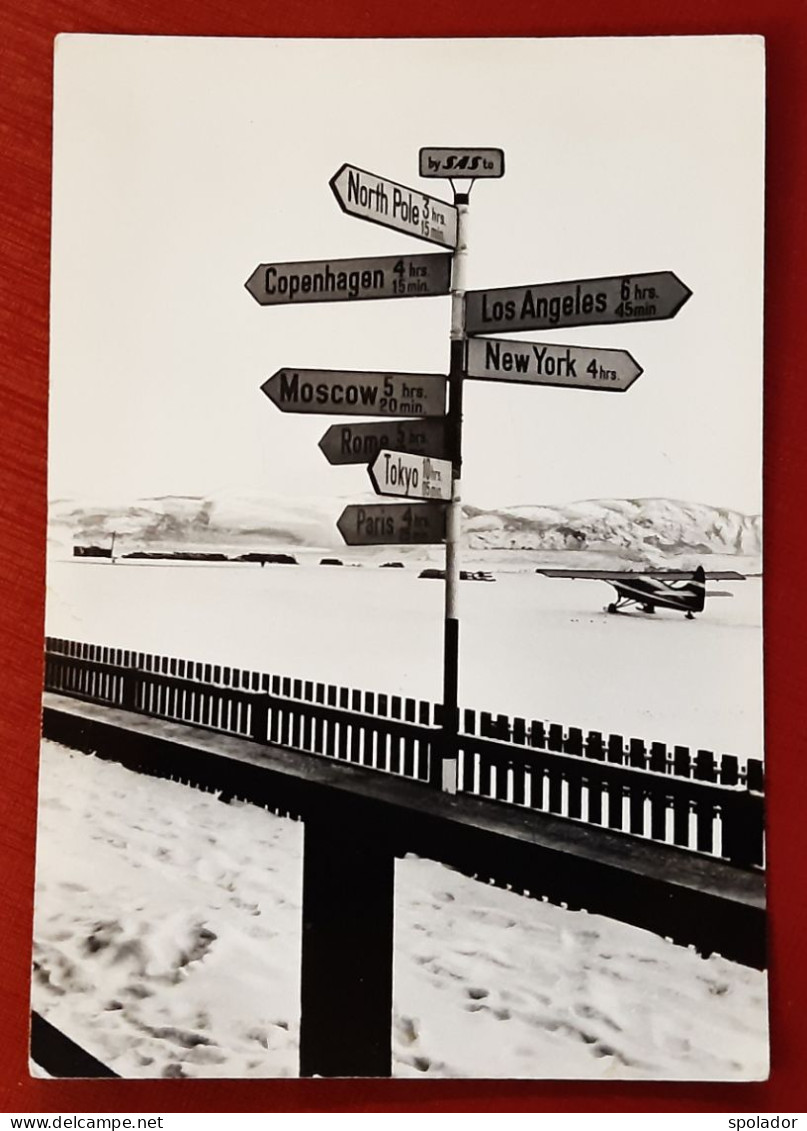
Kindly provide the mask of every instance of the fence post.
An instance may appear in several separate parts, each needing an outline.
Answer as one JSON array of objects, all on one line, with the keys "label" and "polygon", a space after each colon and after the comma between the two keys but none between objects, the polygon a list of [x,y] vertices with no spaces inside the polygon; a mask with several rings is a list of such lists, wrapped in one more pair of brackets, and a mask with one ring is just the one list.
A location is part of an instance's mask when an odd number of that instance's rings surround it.
[{"label": "fence post", "polygon": [[304,827],[303,883],[303,918],[301,982],[300,1075],[304,1077],[388,1077],[391,1073],[392,979],[393,955],[394,854],[382,827],[322,810],[306,816]]}]

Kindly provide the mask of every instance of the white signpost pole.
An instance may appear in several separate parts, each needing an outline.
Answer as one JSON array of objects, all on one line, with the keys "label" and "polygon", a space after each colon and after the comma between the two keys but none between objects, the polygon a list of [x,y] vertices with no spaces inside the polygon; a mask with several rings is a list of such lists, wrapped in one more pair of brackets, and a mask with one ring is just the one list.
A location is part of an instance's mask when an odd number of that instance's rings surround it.
[{"label": "white signpost pole", "polygon": [[441,756],[433,760],[432,783],[446,792],[456,793],[458,785],[458,757],[459,711],[458,688],[459,664],[459,619],[458,596],[460,576],[459,558],[462,523],[462,496],[461,491],[464,351],[465,345],[465,319],[464,314],[468,244],[469,193],[454,191],[454,201],[457,212],[457,244],[453,256],[452,268],[449,397],[446,429],[448,454],[452,462],[452,488],[446,516],[443,704],[443,726],[444,744]]}]

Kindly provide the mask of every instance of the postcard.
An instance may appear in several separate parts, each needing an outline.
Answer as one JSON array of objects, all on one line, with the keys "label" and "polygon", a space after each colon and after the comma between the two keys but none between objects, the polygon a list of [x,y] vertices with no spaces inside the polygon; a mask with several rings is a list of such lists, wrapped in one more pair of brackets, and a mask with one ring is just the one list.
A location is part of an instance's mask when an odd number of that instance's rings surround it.
[{"label": "postcard", "polygon": [[529,1078],[746,1081],[768,1072],[762,677],[762,310],[765,42],[754,36],[542,39],[202,39],[68,34],[55,43],[47,631],[33,951],[31,1072],[36,1076]]}]

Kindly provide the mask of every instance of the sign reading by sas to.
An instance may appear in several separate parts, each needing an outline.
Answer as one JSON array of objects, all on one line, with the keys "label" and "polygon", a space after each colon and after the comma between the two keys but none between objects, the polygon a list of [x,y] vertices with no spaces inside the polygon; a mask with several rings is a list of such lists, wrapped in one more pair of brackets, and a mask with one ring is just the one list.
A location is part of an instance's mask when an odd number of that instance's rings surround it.
[{"label": "sign reading by sas to", "polygon": [[673,272],[661,272],[466,292],[466,333],[482,334],[513,330],[541,330],[574,326],[668,319],[676,314],[692,293]]},{"label": "sign reading by sas to", "polygon": [[501,178],[504,174],[504,152],[498,148],[456,148],[424,147],[419,150],[419,167],[420,175],[425,178]]},{"label": "sign reading by sas to", "polygon": [[375,416],[443,416],[445,411],[446,377],[441,375],[298,369],[284,368],[274,373],[261,387],[266,396],[283,412],[318,414],[337,414]]},{"label": "sign reading by sas to", "polygon": [[340,206],[346,213],[454,249],[457,243],[458,212],[455,206],[344,163],[329,183]]},{"label": "sign reading by sas to", "polygon": [[425,254],[413,256],[395,256],[337,260],[260,264],[246,282],[245,287],[260,305],[268,305],[445,295],[450,292],[451,256],[447,254]]}]

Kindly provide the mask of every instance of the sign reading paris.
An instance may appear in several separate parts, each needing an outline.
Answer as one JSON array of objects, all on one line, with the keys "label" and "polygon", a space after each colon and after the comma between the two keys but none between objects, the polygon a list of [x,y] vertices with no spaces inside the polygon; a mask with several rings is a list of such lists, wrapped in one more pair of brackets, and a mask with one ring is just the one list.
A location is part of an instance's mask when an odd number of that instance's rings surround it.
[{"label": "sign reading paris", "polygon": [[482,334],[513,330],[541,330],[573,326],[669,319],[677,313],[692,293],[673,272],[661,272],[609,277],[480,291],[469,291],[466,296],[466,333]]},{"label": "sign reading paris", "polygon": [[336,525],[346,545],[420,544],[432,544],[444,541],[446,534],[445,506],[439,502],[424,503],[376,504],[367,505],[351,504],[344,509]]},{"label": "sign reading paris", "polygon": [[420,175],[425,178],[448,178],[455,177],[459,179],[499,178],[504,175],[504,151],[498,148],[424,147],[419,150],[420,163],[419,167]]},{"label": "sign reading paris", "polygon": [[345,163],[330,180],[330,186],[342,210],[349,214],[387,227],[396,229],[418,238],[454,249],[457,244],[458,211],[454,205],[425,195],[418,191],[385,179]]},{"label": "sign reading paris", "polygon": [[395,256],[266,264],[260,264],[246,282],[245,287],[260,305],[272,305],[411,297],[448,294],[450,289],[451,255],[438,253],[412,256]]}]

